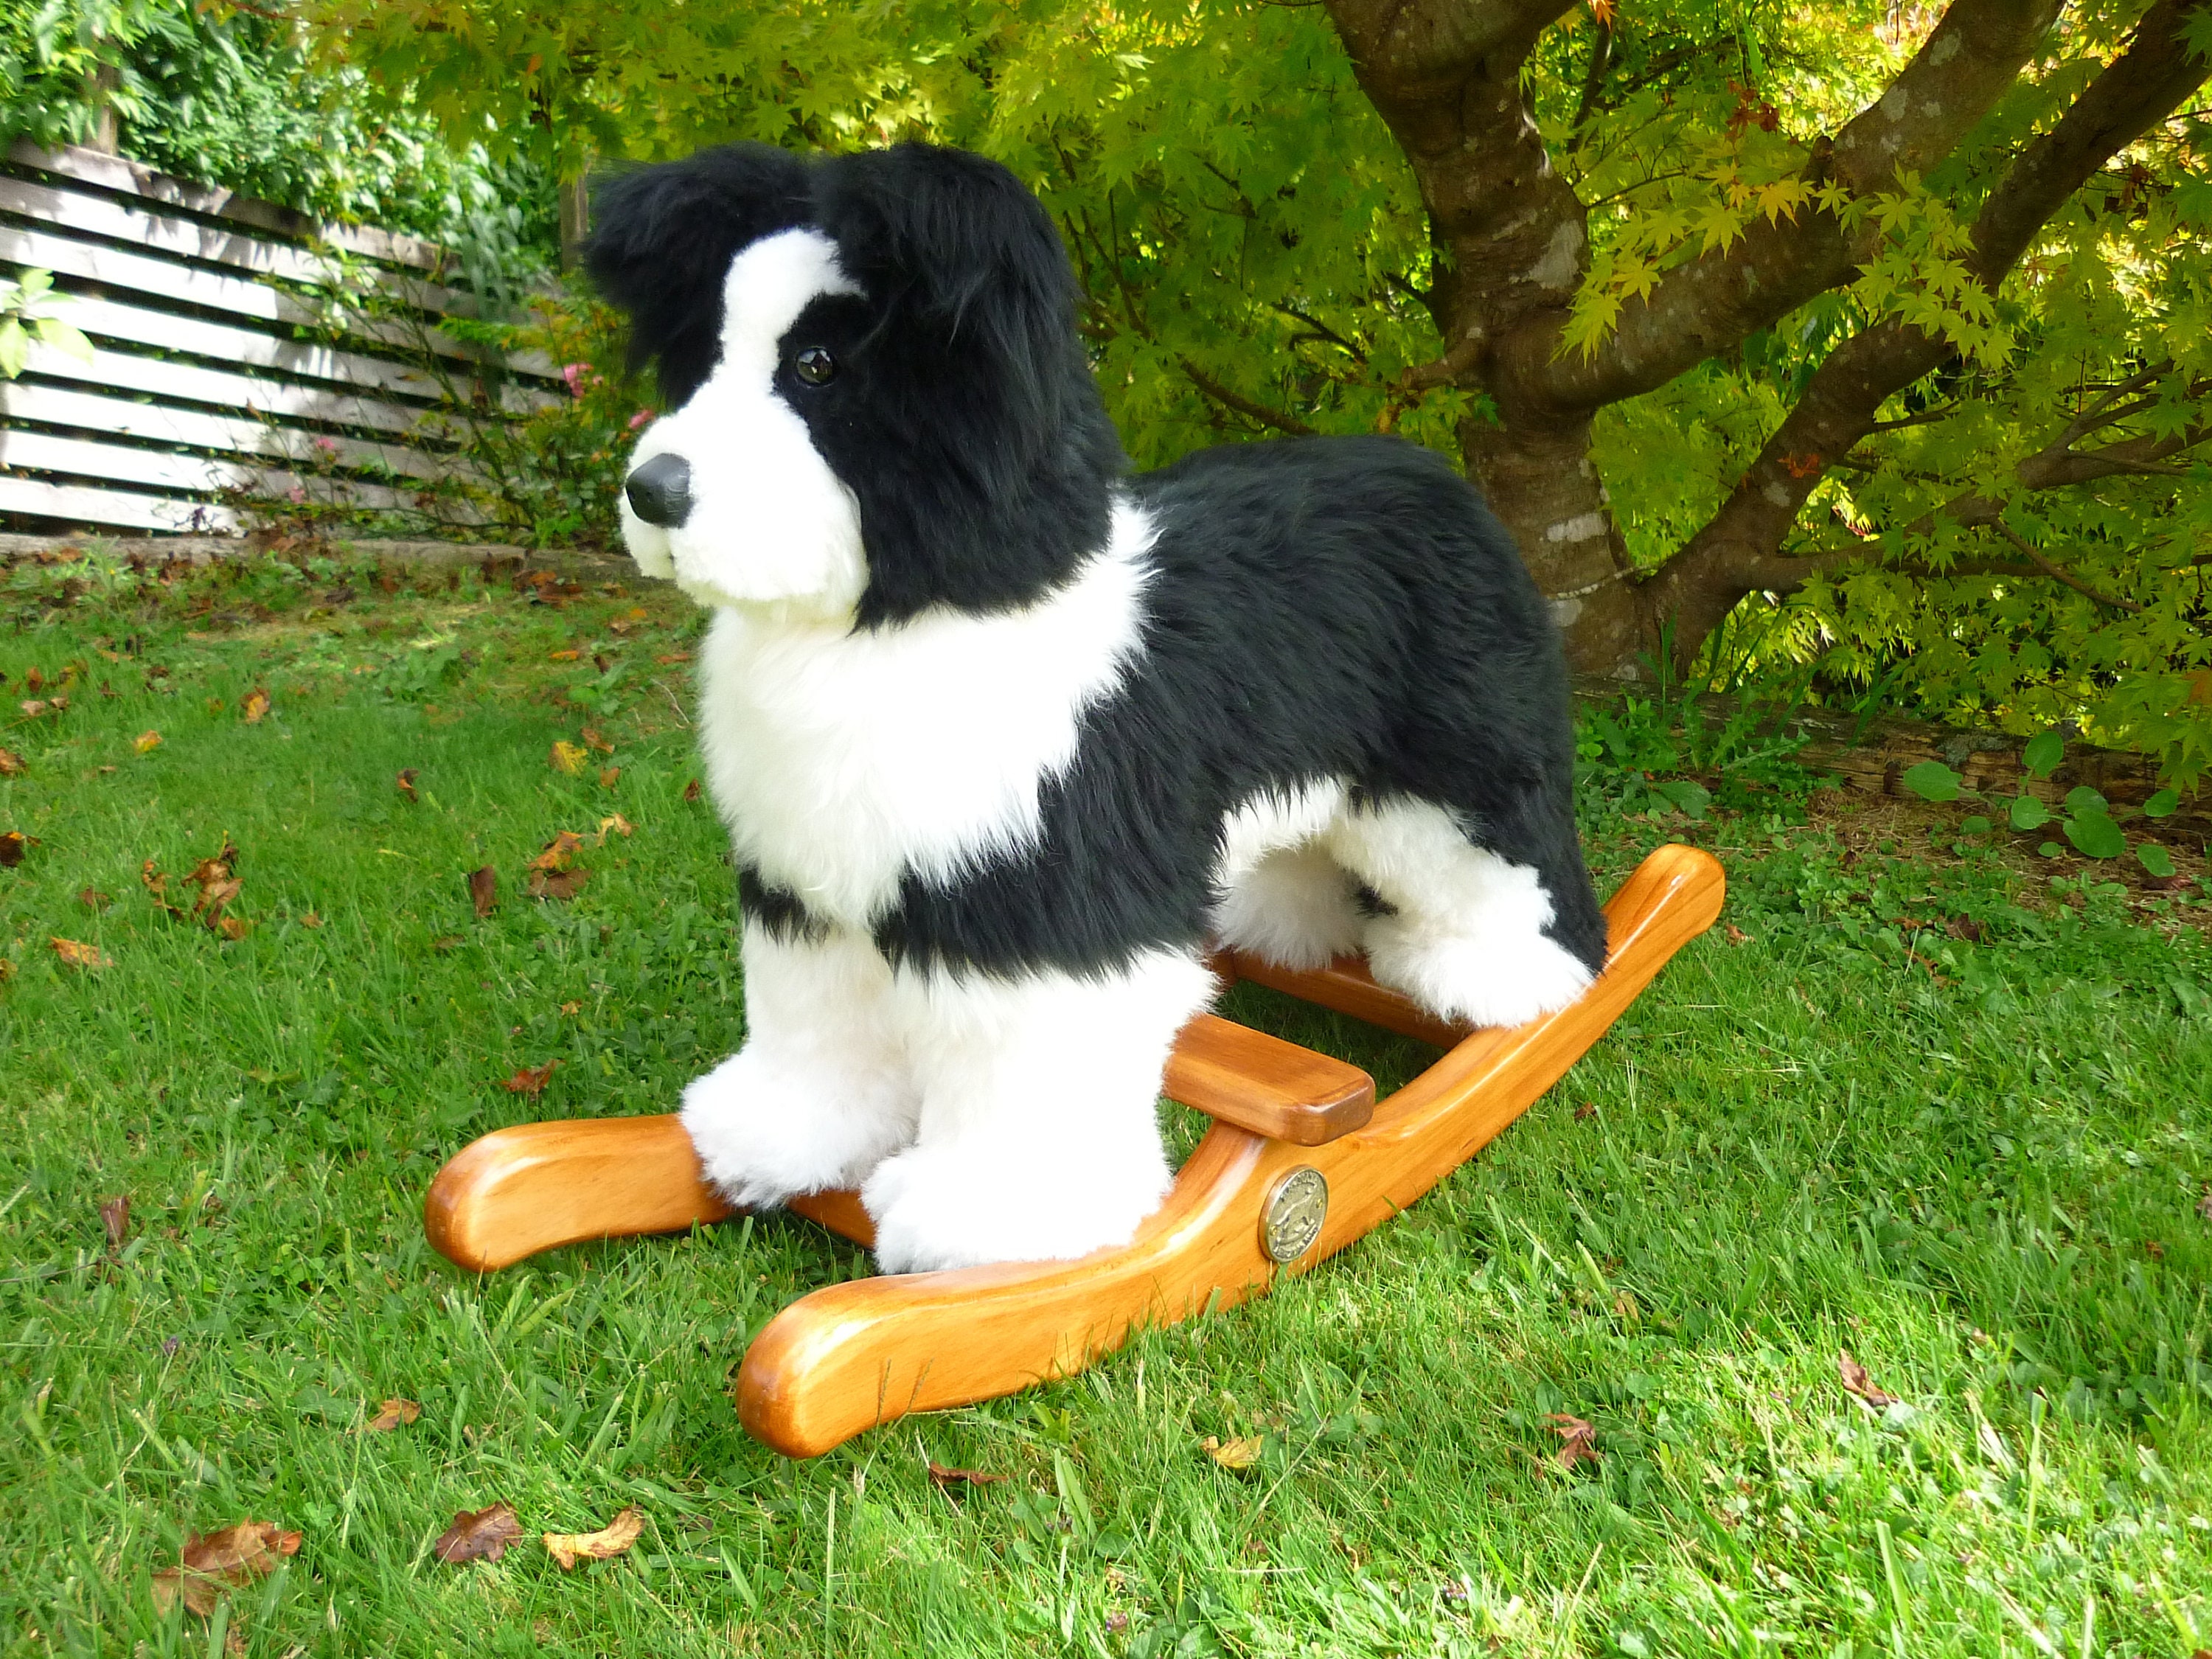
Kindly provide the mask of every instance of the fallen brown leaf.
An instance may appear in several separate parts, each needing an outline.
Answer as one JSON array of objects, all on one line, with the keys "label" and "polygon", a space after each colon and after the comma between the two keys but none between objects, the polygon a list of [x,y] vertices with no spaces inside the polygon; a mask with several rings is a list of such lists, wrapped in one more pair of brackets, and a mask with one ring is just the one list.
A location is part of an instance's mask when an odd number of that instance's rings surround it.
[{"label": "fallen brown leaf", "polygon": [[602,753],[611,754],[615,746],[598,728],[587,725],[581,729],[580,735],[586,745],[589,748]]},{"label": "fallen brown leaf", "polygon": [[415,785],[418,773],[416,769],[410,768],[400,770],[396,775],[395,783],[398,793],[410,803],[418,800]]},{"label": "fallen brown leaf", "polygon": [[163,740],[161,735],[158,731],[149,730],[142,733],[133,740],[133,748],[139,754],[147,754],[161,745]]},{"label": "fallen brown leaf", "polygon": [[1732,923],[1724,925],[1724,935],[1728,943],[1733,945],[1741,945],[1750,941],[1749,937],[1735,926]]},{"label": "fallen brown leaf", "polygon": [[1595,1445],[1596,1432],[1594,1424],[1570,1414],[1555,1413],[1547,1414],[1545,1420],[1561,1438],[1562,1444],[1551,1461],[1551,1465],[1563,1471],[1571,1470],[1580,1460],[1600,1461],[1602,1456]]},{"label": "fallen brown leaf", "polygon": [[674,652],[656,655],[655,661],[658,665],[671,665],[691,661],[691,653],[685,652]]},{"label": "fallen brown leaf", "polygon": [[610,1559],[626,1553],[641,1535],[646,1514],[639,1506],[626,1506],[604,1529],[587,1534],[543,1534],[544,1546],[564,1570],[572,1570],[580,1559]]},{"label": "fallen brown leaf", "polygon": [[210,925],[226,939],[234,942],[243,939],[249,930],[249,924],[239,918],[226,915],[212,919]]},{"label": "fallen brown leaf", "polygon": [[36,664],[27,669],[25,675],[25,685],[27,690],[35,695],[43,690],[47,683],[42,671]]},{"label": "fallen brown leaf", "polygon": [[1896,1398],[1875,1384],[1866,1369],[1846,1351],[1839,1351],[1838,1360],[1839,1382],[1845,1390],[1875,1410],[1881,1410],[1896,1402]]},{"label": "fallen brown leaf", "polygon": [[58,937],[50,936],[50,945],[64,964],[82,969],[99,969],[112,965],[112,959],[102,955],[96,946]]},{"label": "fallen brown leaf", "polygon": [[265,689],[257,686],[248,695],[240,705],[243,721],[248,724],[259,724],[271,708],[271,701]]},{"label": "fallen brown leaf", "polygon": [[600,787],[606,788],[612,788],[619,778],[622,768],[617,767],[608,767],[602,769],[599,775]]},{"label": "fallen brown leaf", "polygon": [[244,1587],[272,1571],[283,1559],[296,1555],[302,1540],[301,1532],[284,1530],[275,1523],[247,1520],[209,1535],[188,1534],[179,1567],[162,1570],[153,1576],[152,1595],[157,1611],[166,1615],[180,1598],[189,1611],[204,1617],[211,1614],[218,1601],[230,1590]]},{"label": "fallen brown leaf", "polygon": [[419,1403],[404,1398],[392,1397],[383,1401],[376,1415],[364,1425],[363,1431],[371,1433],[392,1431],[416,1421],[421,1414],[422,1408]]},{"label": "fallen brown leaf", "polygon": [[77,896],[79,902],[86,908],[96,911],[102,911],[110,907],[113,902],[112,896],[103,891],[88,886],[81,890]]},{"label": "fallen brown leaf", "polygon": [[0,747],[0,777],[22,775],[27,769],[25,763],[18,754],[3,747]]},{"label": "fallen brown leaf", "polygon": [[522,1533],[511,1504],[501,1501],[477,1512],[459,1511],[451,1525],[434,1544],[434,1552],[441,1561],[457,1565],[481,1559],[496,1562]]},{"label": "fallen brown leaf", "polygon": [[1220,1467],[1233,1470],[1249,1468],[1259,1461],[1264,1448],[1263,1437],[1235,1437],[1224,1442],[1209,1435],[1201,1443],[1201,1448]]},{"label": "fallen brown leaf", "polygon": [[465,943],[464,936],[459,934],[448,934],[438,937],[432,941],[432,949],[444,953],[456,948]]},{"label": "fallen brown leaf", "polygon": [[558,662],[569,662],[578,660],[581,655],[580,650],[571,648],[552,651],[549,656],[549,660]]},{"label": "fallen brown leaf", "polygon": [[573,899],[588,880],[591,873],[587,869],[577,868],[565,872],[534,870],[531,872],[527,890],[533,898],[564,901]]},{"label": "fallen brown leaf", "polygon": [[1947,930],[1952,937],[1971,943],[1980,943],[1984,936],[1984,928],[1980,923],[1965,915],[1959,915],[1952,918],[1947,925]]},{"label": "fallen brown leaf", "polygon": [[929,1479],[941,1488],[956,1485],[977,1486],[1004,1482],[1011,1479],[1008,1474],[987,1473],[963,1468],[946,1466],[933,1461],[927,1465]]},{"label": "fallen brown leaf", "polygon": [[532,860],[527,867],[534,871],[558,872],[568,869],[575,854],[583,846],[583,837],[575,832],[562,830],[542,848],[540,854]]},{"label": "fallen brown leaf", "polygon": [[49,705],[46,702],[38,699],[29,699],[19,702],[19,708],[27,718],[34,719],[40,717],[48,711]]},{"label": "fallen brown leaf", "polygon": [[634,826],[618,812],[602,818],[599,824],[595,845],[604,847],[607,835],[611,832],[627,837],[634,834]]},{"label": "fallen brown leaf", "polygon": [[15,977],[15,969],[12,961],[4,957],[0,957],[0,983],[4,983]]},{"label": "fallen brown leaf", "polygon": [[128,1237],[130,1222],[130,1200],[126,1194],[100,1200],[98,1208],[111,1253],[118,1252]]},{"label": "fallen brown leaf", "polygon": [[502,1085],[508,1091],[535,1097],[542,1093],[560,1061],[551,1059],[538,1068],[520,1067]]},{"label": "fallen brown leaf", "polygon": [[141,882],[158,908],[173,919],[185,920],[187,914],[170,898],[167,890],[167,875],[158,869],[154,860],[149,858],[142,864]]},{"label": "fallen brown leaf", "polygon": [[1596,1115],[1598,1109],[1595,1103],[1585,1102],[1577,1106],[1574,1113],[1574,1119],[1578,1121],[1584,1121]]},{"label": "fallen brown leaf", "polygon": [[471,872],[466,878],[468,889],[476,915],[479,919],[489,918],[497,903],[496,872],[493,866],[487,866]]},{"label": "fallen brown leaf", "polygon": [[0,835],[0,867],[15,867],[22,864],[27,844],[27,837],[21,832],[12,830]]},{"label": "fallen brown leaf", "polygon": [[694,777],[687,784],[683,793],[683,799],[687,802],[696,802],[701,797],[702,790],[699,780]]},{"label": "fallen brown leaf", "polygon": [[556,769],[564,774],[573,775],[580,772],[587,757],[587,750],[562,739],[554,742],[549,755],[549,763]]}]

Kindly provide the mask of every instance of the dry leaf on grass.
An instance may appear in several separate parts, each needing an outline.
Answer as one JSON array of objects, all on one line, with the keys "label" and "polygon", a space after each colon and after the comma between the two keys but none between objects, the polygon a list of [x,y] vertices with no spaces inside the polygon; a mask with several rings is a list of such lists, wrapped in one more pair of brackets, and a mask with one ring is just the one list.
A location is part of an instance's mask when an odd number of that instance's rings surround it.
[{"label": "dry leaf on grass", "polygon": [[416,769],[410,768],[400,770],[395,776],[395,784],[398,793],[408,801],[416,803],[418,799],[415,786],[418,773]]},{"label": "dry leaf on grass", "polygon": [[1563,1443],[1550,1461],[1551,1465],[1563,1471],[1571,1470],[1580,1460],[1600,1461],[1602,1456],[1595,1445],[1596,1432],[1594,1424],[1570,1414],[1555,1413],[1547,1414],[1545,1420],[1561,1438]]},{"label": "dry leaf on grass", "polygon": [[1257,1464],[1264,1448],[1263,1437],[1234,1437],[1224,1442],[1209,1435],[1201,1443],[1201,1448],[1220,1467],[1233,1470],[1242,1470]]},{"label": "dry leaf on grass", "polygon": [[613,787],[618,780],[622,770],[619,767],[608,767],[603,769],[599,775],[599,783],[602,787],[610,788]]},{"label": "dry leaf on grass", "polygon": [[30,719],[39,718],[48,711],[49,705],[45,700],[29,699],[19,702],[19,708],[23,715]]},{"label": "dry leaf on grass", "polygon": [[146,754],[161,746],[163,740],[161,735],[158,731],[149,730],[142,733],[133,740],[133,748],[139,754]]},{"label": "dry leaf on grass", "polygon": [[465,942],[464,936],[459,934],[448,934],[439,936],[432,940],[432,949],[441,953],[458,948]]},{"label": "dry leaf on grass", "polygon": [[612,754],[615,746],[597,727],[586,726],[581,729],[580,735],[586,745],[591,749],[605,754]]},{"label": "dry leaf on grass", "polygon": [[572,1570],[580,1559],[610,1559],[626,1553],[641,1535],[645,1518],[645,1511],[635,1505],[625,1507],[603,1530],[586,1534],[543,1534],[544,1546],[564,1570]]},{"label": "dry leaf on grass", "polygon": [[81,969],[100,969],[112,965],[112,959],[102,955],[95,945],[55,936],[50,936],[50,945],[64,964]]},{"label": "dry leaf on grass", "polygon": [[1598,1109],[1595,1103],[1584,1102],[1577,1106],[1573,1115],[1577,1121],[1585,1121],[1596,1115]]},{"label": "dry leaf on grass", "polygon": [[611,832],[627,837],[634,834],[634,826],[618,812],[602,818],[599,822],[594,845],[604,846],[608,834]]},{"label": "dry leaf on grass", "polygon": [[23,775],[27,769],[26,765],[20,755],[3,747],[0,747],[0,777]]},{"label": "dry leaf on grass", "polygon": [[573,775],[580,772],[589,752],[580,745],[563,740],[554,742],[549,755],[549,763],[556,769],[564,774]]},{"label": "dry leaf on grass", "polygon": [[502,1501],[477,1512],[458,1511],[452,1524],[434,1544],[434,1552],[441,1560],[451,1564],[461,1564],[482,1559],[498,1562],[509,1545],[521,1537],[522,1532],[511,1505]]},{"label": "dry leaf on grass", "polygon": [[165,1615],[181,1600],[189,1611],[204,1617],[211,1614],[218,1601],[231,1589],[242,1588],[272,1571],[283,1559],[296,1555],[303,1538],[299,1531],[285,1531],[276,1523],[246,1520],[209,1535],[188,1534],[179,1567],[156,1571],[152,1579],[152,1596],[157,1611]]},{"label": "dry leaf on grass", "polygon": [[113,902],[112,896],[103,891],[88,886],[81,890],[77,896],[79,902],[86,908],[96,911],[103,911]]},{"label": "dry leaf on grass", "polygon": [[559,1063],[556,1060],[550,1060],[538,1068],[521,1067],[502,1084],[508,1091],[535,1097],[542,1093]]},{"label": "dry leaf on grass", "polygon": [[14,963],[6,957],[0,957],[0,983],[4,983],[14,977],[15,970]]},{"label": "dry leaf on grass", "polygon": [[702,793],[701,784],[698,779],[693,778],[687,784],[683,793],[683,799],[687,802],[696,802],[700,799]]},{"label": "dry leaf on grass", "polygon": [[265,689],[257,686],[247,696],[240,707],[243,721],[248,724],[259,724],[271,708],[271,701]]},{"label": "dry leaf on grass", "polygon": [[553,651],[549,655],[549,660],[558,662],[570,662],[578,660],[582,653],[577,649],[570,648]]},{"label": "dry leaf on grass", "polygon": [[1896,1402],[1896,1398],[1874,1383],[1867,1370],[1846,1351],[1839,1351],[1838,1362],[1839,1380],[1844,1389],[1870,1407],[1878,1411]]},{"label": "dry leaf on grass", "polygon": [[933,1461],[928,1463],[927,1471],[930,1480],[941,1488],[955,1485],[977,1486],[1004,1482],[1012,1478],[1008,1475],[944,1465]]},{"label": "dry leaf on grass", "polygon": [[562,830],[544,846],[527,867],[532,871],[557,872],[568,870],[575,854],[583,845],[583,837],[575,832]]},{"label": "dry leaf on grass", "polygon": [[497,883],[495,869],[487,865],[471,872],[466,878],[468,889],[476,915],[479,920],[489,917],[497,902]]},{"label": "dry leaf on grass", "polygon": [[0,835],[0,867],[15,867],[23,863],[28,840],[21,832],[12,830]]},{"label": "dry leaf on grass", "polygon": [[532,870],[527,890],[531,896],[537,898],[565,901],[574,898],[589,879],[591,872],[581,867],[565,872]]},{"label": "dry leaf on grass", "polygon": [[665,666],[691,661],[691,653],[685,652],[674,652],[658,654],[655,659],[656,665]]},{"label": "dry leaf on grass", "polygon": [[323,920],[316,911],[311,909],[299,917],[299,921],[301,926],[310,928],[319,928],[324,925]]},{"label": "dry leaf on grass", "polygon": [[1723,933],[1728,943],[1733,945],[1740,945],[1749,942],[1750,937],[1731,922],[1724,926]]},{"label": "dry leaf on grass", "polygon": [[364,1425],[363,1431],[371,1433],[392,1431],[416,1421],[421,1415],[422,1408],[419,1403],[404,1398],[394,1397],[384,1401],[375,1416]]},{"label": "dry leaf on grass", "polygon": [[120,1250],[128,1236],[130,1219],[130,1201],[127,1194],[100,1200],[98,1208],[111,1253]]}]

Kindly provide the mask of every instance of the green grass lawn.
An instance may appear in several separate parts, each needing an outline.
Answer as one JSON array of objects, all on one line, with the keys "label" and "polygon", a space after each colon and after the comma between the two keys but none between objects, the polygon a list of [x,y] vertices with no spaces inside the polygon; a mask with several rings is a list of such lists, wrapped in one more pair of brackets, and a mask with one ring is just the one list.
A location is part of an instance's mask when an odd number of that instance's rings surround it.
[{"label": "green grass lawn", "polygon": [[[464,1275],[425,1248],[419,1206],[441,1161],[477,1133],[530,1117],[658,1112],[741,1036],[732,878],[709,806],[688,798],[690,612],[671,595],[404,585],[276,564],[161,586],[102,566],[21,566],[0,580],[0,740],[24,769],[0,781],[0,828],[29,838],[0,890],[0,1653],[167,1655],[1247,1654],[2185,1655],[2211,1645],[2212,903],[2195,888],[2151,899],[1934,848],[1935,807],[1870,821],[1827,796],[1686,824],[1591,806],[1591,857],[1607,890],[1656,842],[1692,833],[1729,867],[1729,911],[1522,1122],[1401,1218],[1267,1301],[1144,1337],[1085,1376],[1005,1401],[902,1421],[802,1466],[748,1441],[726,1394],[749,1335],[808,1288],[869,1270],[851,1246],[786,1218],[557,1252],[490,1279]],[[252,1516],[301,1532],[297,1555],[204,1620],[150,1593],[191,1532]],[[1229,1011],[1403,1079],[1428,1051],[1244,990]],[[163,915],[141,883],[145,860],[180,878],[231,844],[242,939]],[[499,1562],[450,1566],[431,1547],[456,1513],[505,1501],[526,1534]],[[628,1555],[562,1572],[536,1534],[592,1530],[632,1504],[647,1524]],[[562,829],[583,833],[588,882],[567,902],[527,897],[526,864]],[[1554,1413],[1593,1424],[1596,1456],[1560,1468]],[[420,1420],[386,1434],[356,1431],[387,1395],[420,1401]],[[1876,1411],[1839,1385],[1844,1349],[1896,1402]],[[1251,1468],[1220,1468],[1206,1438],[1261,1437]],[[499,908],[478,921],[465,876],[494,866]],[[940,1490],[930,1461],[1008,1478]],[[125,1194],[128,1233],[112,1249],[101,1204]],[[502,1080],[557,1060],[535,1100]],[[89,945],[109,966],[70,966],[51,939]],[[549,763],[556,739],[586,750],[574,775]]]}]

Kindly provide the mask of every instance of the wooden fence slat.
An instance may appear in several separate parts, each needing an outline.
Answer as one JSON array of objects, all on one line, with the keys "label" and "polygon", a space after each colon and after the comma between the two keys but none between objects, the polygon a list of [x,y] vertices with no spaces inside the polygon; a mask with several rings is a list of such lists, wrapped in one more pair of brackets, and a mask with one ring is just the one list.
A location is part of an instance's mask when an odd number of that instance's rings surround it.
[{"label": "wooden fence slat", "polygon": [[[287,292],[252,280],[140,255],[100,245],[72,240],[50,232],[0,223],[0,260],[227,313],[263,323],[321,329],[331,326],[331,318]],[[481,361],[478,352],[429,327],[411,328],[397,322],[348,313],[342,319],[344,333],[403,349],[428,349],[451,360],[472,363]],[[540,352],[511,355],[507,366],[516,372],[556,380],[559,369]]]},{"label": "wooden fence slat", "polygon": [[[213,358],[239,365],[349,385],[435,404],[449,386],[456,400],[466,401],[477,396],[480,383],[458,367],[441,379],[426,368],[124,303],[107,298],[71,294],[55,313],[92,337]],[[503,380],[498,386],[501,412],[510,416],[526,415],[563,404],[568,399],[524,383]]]},{"label": "wooden fence slat", "polygon": [[412,504],[405,493],[374,483],[303,476],[288,470],[258,466],[238,461],[216,461],[16,428],[0,430],[0,465],[10,469],[70,473],[122,483],[198,491],[246,489],[279,497],[298,489],[307,500],[337,502],[380,511],[404,510]]},{"label": "wooden fence slat", "polygon": [[143,357],[96,348],[90,363],[40,343],[33,343],[27,366],[31,372],[103,388],[222,405],[258,416],[277,416],[362,427],[400,434],[414,434],[427,413],[421,406],[396,404],[365,395],[335,392],[279,381],[254,380],[173,361]]},{"label": "wooden fence slat", "polygon": [[59,483],[0,471],[0,511],[126,530],[153,532],[240,534],[246,527],[240,514],[232,508],[80,484]]},{"label": "wooden fence slat", "polygon": [[[0,384],[0,422],[33,422],[112,434],[151,441],[300,462],[313,453],[314,435],[243,416],[217,415],[18,381]],[[332,437],[332,457],[354,465],[384,464],[408,476],[435,479],[454,471],[459,463],[404,447]]]},{"label": "wooden fence slat", "polygon": [[[189,219],[133,206],[103,195],[54,187],[0,173],[0,209],[50,223],[82,235],[102,235],[181,258],[198,259],[315,286],[334,287],[344,284],[343,267],[331,256],[254,234],[246,228],[218,228]],[[422,310],[473,318],[481,310],[473,296],[414,277],[373,270],[363,274],[377,290]]]},{"label": "wooden fence slat", "polygon": [[360,255],[436,274],[449,263],[442,248],[418,238],[375,228],[322,222],[276,204],[219,187],[203,185],[166,175],[131,159],[68,145],[48,151],[21,137],[12,145],[9,157],[17,165],[165,203],[193,212],[234,220],[299,241],[322,241]]}]

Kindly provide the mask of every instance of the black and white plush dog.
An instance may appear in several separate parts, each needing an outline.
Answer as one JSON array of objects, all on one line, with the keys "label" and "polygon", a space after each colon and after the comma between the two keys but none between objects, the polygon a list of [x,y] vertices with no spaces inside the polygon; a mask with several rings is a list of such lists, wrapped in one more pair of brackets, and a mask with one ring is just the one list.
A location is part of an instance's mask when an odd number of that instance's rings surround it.
[{"label": "black and white plush dog", "polygon": [[632,556],[714,612],[701,659],[700,731],[714,794],[735,841],[748,1036],[739,1052],[686,1089],[683,1117],[708,1175],[738,1202],[759,1206],[828,1187],[860,1186],[886,1271],[1073,1256],[1126,1241],[1169,1189],[1155,1101],[1172,1039],[1215,992],[1200,951],[1210,935],[1294,966],[1364,947],[1376,975],[1440,1014],[1509,1024],[1569,1004],[1601,964],[1606,934],[1571,823],[1572,745],[1564,659],[1544,605],[1501,526],[1440,457],[1387,437],[1230,445],[1131,477],[1076,332],[1076,283],[1050,218],[1006,169],[969,154],[912,145],[816,161],[741,145],[620,176],[602,192],[588,267],[633,321],[635,355],[656,361],[669,408],[639,442],[622,517]]}]

